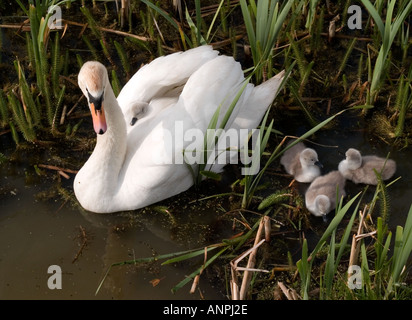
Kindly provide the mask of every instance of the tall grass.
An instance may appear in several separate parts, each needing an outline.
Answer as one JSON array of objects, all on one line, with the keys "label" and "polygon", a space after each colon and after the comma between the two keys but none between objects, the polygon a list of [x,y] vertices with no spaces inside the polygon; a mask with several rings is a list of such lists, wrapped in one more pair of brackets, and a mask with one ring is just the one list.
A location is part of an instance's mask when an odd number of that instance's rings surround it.
[{"label": "tall grass", "polygon": [[54,133],[56,128],[57,119],[62,105],[65,92],[65,87],[60,84],[59,76],[62,72],[67,61],[67,51],[65,56],[61,54],[59,32],[55,32],[54,41],[51,36],[51,31],[48,24],[53,12],[52,8],[72,1],[70,0],[57,1],[55,0],[29,0],[27,8],[22,2],[17,0],[18,5],[26,13],[29,18],[30,24],[30,32],[25,34],[27,54],[29,62],[29,66],[36,79],[34,88],[29,84],[27,76],[28,72],[25,72],[20,61],[15,59],[15,68],[18,79],[19,88],[18,89],[19,93],[10,91],[7,95],[7,103],[1,98],[1,106],[3,121],[7,121],[7,109],[12,110],[13,120],[8,122],[14,140],[18,144],[19,140],[17,134],[17,130],[21,132],[26,141],[32,142],[37,139],[37,130],[45,127]]},{"label": "tall grass", "polygon": [[301,295],[304,300],[309,299],[309,292],[311,281],[313,264],[317,255],[320,250],[326,243],[327,239],[331,236],[331,247],[329,251],[326,266],[325,277],[330,280],[326,280],[326,294],[330,294],[331,288],[330,283],[332,276],[336,271],[338,266],[348,239],[351,228],[353,224],[353,219],[357,211],[359,204],[354,208],[350,222],[347,226],[345,233],[340,243],[340,248],[337,256],[335,256],[335,249],[336,247],[335,242],[336,230],[338,226],[351,206],[359,196],[361,194],[358,194],[343,206],[342,205],[342,199],[339,200],[334,219],[332,220],[315,247],[309,255],[308,243],[306,239],[304,239],[302,249],[302,258],[296,263],[301,279]]},{"label": "tall grass", "polygon": [[378,8],[373,5],[369,0],[361,0],[364,5],[369,12],[373,19],[381,37],[381,44],[378,55],[373,67],[369,91],[367,99],[367,104],[372,105],[375,103],[382,83],[384,78],[384,72],[386,61],[392,45],[400,28],[412,10],[412,2],[404,1],[399,3],[397,15],[394,17],[395,6],[397,2],[396,0],[391,0],[387,2],[386,15],[384,21],[381,17],[379,11],[382,7],[383,2],[377,2]]},{"label": "tall grass", "polygon": [[[293,0],[289,0],[284,2],[280,5],[278,0],[259,0],[257,3],[253,0],[249,0],[249,4],[244,0],[240,0],[240,4],[250,46],[254,65],[257,69],[255,75],[256,83],[259,83],[268,77],[271,78],[271,61],[273,57],[273,51],[280,32],[294,2]],[[269,72],[268,76],[264,75]]]},{"label": "tall grass", "polygon": [[406,78],[402,73],[399,80],[397,95],[395,102],[395,105],[398,112],[398,118],[395,130],[395,137],[399,137],[403,136],[405,123],[407,113],[412,107],[412,63],[407,74]]},{"label": "tall grass", "polygon": [[146,0],[140,0],[145,4],[159,14],[164,18],[179,32],[184,49],[193,48],[202,45],[210,43],[213,37],[212,31],[215,27],[216,22],[219,15],[226,0],[220,0],[219,5],[208,28],[204,33],[203,22],[201,15],[201,5],[200,0],[195,0],[195,20],[194,22],[188,11],[186,6],[185,13],[185,18],[190,28],[191,36],[187,35],[184,31],[181,25],[172,17],[165,11],[155,4],[150,1]]}]

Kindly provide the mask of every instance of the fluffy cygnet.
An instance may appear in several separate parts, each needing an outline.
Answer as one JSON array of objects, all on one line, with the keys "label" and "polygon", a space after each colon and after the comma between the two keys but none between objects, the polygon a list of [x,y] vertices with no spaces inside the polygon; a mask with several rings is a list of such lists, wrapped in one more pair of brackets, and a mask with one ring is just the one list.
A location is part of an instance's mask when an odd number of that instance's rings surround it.
[{"label": "fluffy cygnet", "polygon": [[349,148],[346,153],[346,159],[340,162],[338,168],[342,175],[347,179],[357,184],[360,183],[372,185],[378,185],[378,180],[374,170],[378,173],[380,173],[383,180],[390,179],[394,174],[396,170],[396,163],[394,160],[377,157],[372,155],[366,156],[361,156],[361,153],[357,149]]},{"label": "fluffy cygnet", "polygon": [[287,150],[281,158],[280,162],[284,167],[287,173],[292,175],[297,182],[308,183],[313,181],[316,177],[320,176],[321,172],[320,169],[322,166],[318,159],[318,155],[314,149],[308,148],[301,142],[300,142],[291,148]]},{"label": "fluffy cygnet", "polygon": [[331,211],[335,209],[336,205],[336,197],[338,191],[338,198],[345,197],[346,193],[344,189],[346,180],[340,173],[339,171],[335,170],[323,176],[317,177],[311,184],[307,190],[305,196],[305,201],[307,209],[315,216],[321,216],[324,218]]}]

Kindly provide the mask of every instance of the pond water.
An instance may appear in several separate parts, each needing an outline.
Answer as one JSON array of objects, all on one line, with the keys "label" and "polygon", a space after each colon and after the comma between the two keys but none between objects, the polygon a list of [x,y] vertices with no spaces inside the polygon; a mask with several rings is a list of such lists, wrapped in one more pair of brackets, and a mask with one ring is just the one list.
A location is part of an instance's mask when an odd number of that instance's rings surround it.
[{"label": "pond water", "polygon": [[[165,215],[146,215],[140,211],[120,214],[100,215],[88,213],[61,200],[39,200],[35,195],[50,187],[51,182],[38,179],[34,182],[28,182],[25,172],[28,166],[25,159],[11,163],[7,162],[0,167],[0,299],[208,299],[227,299],[224,279],[208,279],[207,274],[201,277],[199,289],[190,295],[190,284],[174,293],[170,290],[199,266],[199,260],[163,266],[158,262],[136,266],[130,265],[113,267],[97,295],[95,293],[107,269],[112,263],[197,248],[214,243],[210,237],[199,235],[205,233],[214,233],[219,214],[223,209],[218,202],[210,208],[200,202],[198,209],[183,205],[178,216],[187,216],[190,224],[186,229],[176,230]],[[363,127],[356,116],[347,114],[335,129],[325,130],[316,134],[314,141],[320,144],[337,147],[314,146],[317,150],[325,172],[336,169],[347,148],[352,147],[359,148],[364,154],[371,153],[385,157],[390,151],[390,157],[398,162],[397,176],[403,177],[388,189],[391,200],[390,226],[403,225],[412,200],[412,173],[410,160],[412,156],[411,148],[399,150],[379,141],[366,132],[358,129]],[[53,275],[47,271],[50,265],[58,265],[62,271],[62,288],[53,290],[48,287],[48,279]],[[347,194],[354,195],[364,188],[347,182]],[[71,191],[72,178],[63,182],[62,187]],[[309,128],[297,126],[295,134],[301,134]],[[372,199],[373,191],[372,187],[365,198]],[[227,235],[215,234],[216,239],[223,239]],[[275,162],[274,167],[280,171],[279,164]],[[323,223],[312,217],[314,223]],[[14,150],[11,144],[7,150]],[[185,194],[174,197],[182,198]]]},{"label": "pond water", "polygon": [[[81,210],[76,210],[68,206],[58,209],[63,202],[53,203],[36,200],[35,195],[41,188],[36,186],[25,187],[25,180],[21,176],[7,175],[2,171],[1,184],[11,186],[10,194],[1,200],[0,212],[0,299],[7,299],[199,299],[199,293],[188,294],[189,287],[172,294],[171,289],[188,274],[194,271],[192,264],[159,267],[161,263],[153,263],[138,267],[132,265],[113,267],[98,294],[94,294],[108,267],[113,263],[161,254],[177,252],[184,250],[180,244],[173,241],[171,231],[154,222],[148,227],[141,223],[131,223],[130,217],[123,215],[103,215],[88,214]],[[49,273],[48,268],[52,265],[59,265],[62,271],[62,290],[48,288]],[[206,282],[201,284],[202,293],[206,299],[221,299],[225,296]],[[151,281],[161,280],[158,285],[153,286]],[[85,239],[84,234],[87,239],[86,245],[82,248]]]}]

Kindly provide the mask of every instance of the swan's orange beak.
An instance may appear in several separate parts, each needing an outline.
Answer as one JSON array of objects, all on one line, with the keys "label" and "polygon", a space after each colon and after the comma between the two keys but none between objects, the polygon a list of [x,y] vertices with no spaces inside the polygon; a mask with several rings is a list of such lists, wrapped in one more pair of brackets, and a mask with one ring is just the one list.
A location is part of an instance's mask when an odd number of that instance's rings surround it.
[{"label": "swan's orange beak", "polygon": [[103,104],[102,102],[100,106],[97,106],[94,102],[90,102],[90,107],[93,121],[93,125],[94,129],[97,134],[103,134],[106,132],[107,128]]}]

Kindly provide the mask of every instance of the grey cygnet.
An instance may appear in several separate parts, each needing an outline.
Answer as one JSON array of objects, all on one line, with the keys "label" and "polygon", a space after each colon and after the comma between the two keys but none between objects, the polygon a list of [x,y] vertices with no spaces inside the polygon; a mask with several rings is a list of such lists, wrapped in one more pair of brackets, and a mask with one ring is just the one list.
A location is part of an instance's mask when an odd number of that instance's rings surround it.
[{"label": "grey cygnet", "polygon": [[334,210],[336,206],[336,201],[337,191],[338,189],[338,197],[339,199],[346,196],[346,193],[344,189],[346,180],[340,173],[339,171],[335,170],[323,176],[317,177],[311,184],[307,190],[305,196],[305,201],[307,209],[315,216],[320,216],[325,217],[330,211]]},{"label": "grey cygnet", "polygon": [[383,180],[387,180],[391,178],[396,171],[396,161],[379,157],[373,155],[361,156],[360,152],[353,148],[351,148],[346,151],[346,159],[341,161],[339,164],[338,169],[345,178],[357,184],[361,183],[363,184],[376,185],[378,184],[378,180],[374,170],[378,173],[380,173]]},{"label": "grey cygnet", "polygon": [[309,183],[313,181],[316,177],[320,176],[321,172],[320,169],[322,166],[318,159],[318,155],[314,149],[308,148],[301,142],[300,142],[291,148],[287,150],[281,158],[280,162],[284,167],[287,173],[293,176],[296,181],[304,183]]}]

